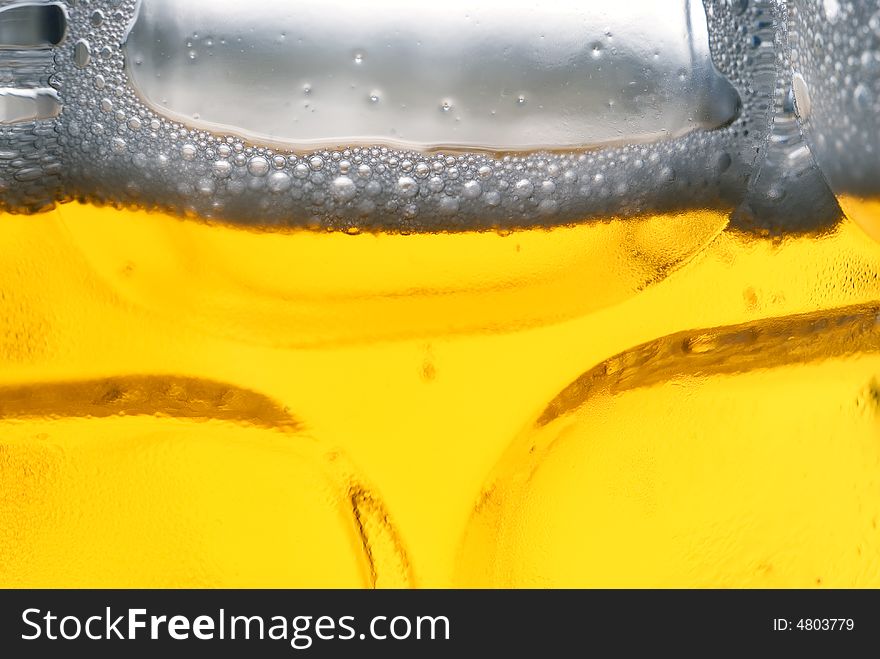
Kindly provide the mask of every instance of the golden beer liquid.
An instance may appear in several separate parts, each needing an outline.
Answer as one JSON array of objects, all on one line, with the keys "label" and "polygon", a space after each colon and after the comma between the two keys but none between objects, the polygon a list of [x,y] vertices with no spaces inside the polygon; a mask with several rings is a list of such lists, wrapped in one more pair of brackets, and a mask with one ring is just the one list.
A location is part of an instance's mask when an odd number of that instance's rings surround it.
[{"label": "golden beer liquid", "polygon": [[0,583],[10,587],[510,587],[878,587],[880,571],[880,246],[848,219],[823,235],[760,236],[731,229],[723,212],[693,212],[530,231],[413,235],[257,231],[134,211],[69,203],[41,216],[0,216]]}]

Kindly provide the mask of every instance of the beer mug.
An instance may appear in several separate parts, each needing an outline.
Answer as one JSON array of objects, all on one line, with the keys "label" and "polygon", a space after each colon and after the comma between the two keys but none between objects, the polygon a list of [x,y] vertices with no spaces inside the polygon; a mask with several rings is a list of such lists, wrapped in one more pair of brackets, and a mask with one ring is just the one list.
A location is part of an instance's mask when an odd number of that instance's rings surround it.
[{"label": "beer mug", "polygon": [[610,3],[603,0],[419,4],[399,1],[243,3],[226,0],[0,1],[0,553],[0,586],[493,587],[878,586],[880,316],[877,99],[880,92],[880,7],[869,1],[680,0]]}]

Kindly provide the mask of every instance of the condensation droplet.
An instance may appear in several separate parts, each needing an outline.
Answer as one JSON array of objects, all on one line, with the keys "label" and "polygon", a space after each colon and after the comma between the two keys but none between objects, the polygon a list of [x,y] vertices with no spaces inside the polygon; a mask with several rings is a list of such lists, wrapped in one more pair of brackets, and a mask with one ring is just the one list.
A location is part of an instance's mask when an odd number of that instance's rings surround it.
[{"label": "condensation droplet", "polygon": [[527,179],[520,179],[515,185],[515,189],[518,194],[523,197],[527,198],[531,196],[533,192],[534,188],[533,184]]},{"label": "condensation droplet", "polygon": [[478,198],[482,193],[482,188],[479,182],[473,180],[466,182],[462,188],[462,196],[466,199],[472,200]]},{"label": "condensation droplet", "polygon": [[838,0],[823,0],[823,6],[826,17],[832,23],[836,22],[839,16],[841,8]]},{"label": "condensation droplet", "polygon": [[196,157],[197,151],[195,146],[191,144],[186,144],[181,147],[181,155],[184,160],[191,161]]},{"label": "condensation droplet", "polygon": [[216,186],[213,180],[207,178],[203,178],[198,181],[197,186],[196,186],[199,193],[205,196],[209,196],[213,194],[216,190]]},{"label": "condensation droplet", "polygon": [[441,213],[446,214],[453,214],[458,212],[460,206],[458,198],[449,196],[444,196],[440,198],[438,206]]},{"label": "condensation droplet", "polygon": [[558,202],[552,199],[545,199],[540,202],[538,210],[542,215],[547,216],[552,215],[556,213],[558,209]]},{"label": "condensation droplet", "polygon": [[292,180],[287,173],[280,171],[271,174],[268,179],[267,186],[270,191],[274,193],[280,193],[289,190],[292,185]]},{"label": "condensation droplet", "polygon": [[732,159],[729,153],[723,152],[717,157],[716,162],[716,171],[718,175],[722,174],[728,170],[732,163]]},{"label": "condensation droplet", "polygon": [[225,178],[229,177],[232,171],[232,165],[226,160],[218,160],[213,163],[212,168],[214,174],[219,178]]},{"label": "condensation droplet", "polygon": [[869,27],[876,37],[880,38],[880,11],[876,11],[871,17],[868,22]]},{"label": "condensation droplet", "polygon": [[353,180],[347,176],[338,176],[332,182],[331,187],[333,196],[338,200],[344,202],[350,201],[352,199],[356,196],[357,190],[356,186]]},{"label": "condensation droplet", "polygon": [[800,73],[796,72],[792,78],[792,86],[794,94],[796,107],[799,116],[805,121],[809,118],[811,111],[811,100],[808,86],[804,78]]},{"label": "condensation droplet", "polygon": [[415,179],[409,176],[399,177],[397,184],[398,190],[403,197],[415,197],[418,193],[418,185]]},{"label": "condensation droplet", "polygon": [[268,160],[262,156],[255,156],[248,161],[247,168],[248,171],[251,175],[259,177],[265,176],[270,171],[270,165]]},{"label": "condensation droplet", "polygon": [[91,52],[89,44],[85,39],[79,39],[74,46],[74,63],[78,68],[83,69],[87,67],[91,59]]},{"label": "condensation droplet", "polygon": [[856,108],[862,112],[866,112],[872,110],[873,100],[873,95],[870,89],[865,84],[859,83],[856,87],[853,93],[853,97]]}]

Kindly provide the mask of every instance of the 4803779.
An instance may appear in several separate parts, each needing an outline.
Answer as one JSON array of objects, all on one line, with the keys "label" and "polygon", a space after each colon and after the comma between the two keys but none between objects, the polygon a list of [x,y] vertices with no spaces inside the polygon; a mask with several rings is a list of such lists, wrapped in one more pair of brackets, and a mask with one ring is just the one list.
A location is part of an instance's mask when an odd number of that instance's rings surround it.
[{"label": "4803779", "polygon": [[773,631],[780,631],[853,631],[855,626],[854,619],[850,618],[799,618],[796,622],[783,618],[777,618],[773,620]]}]

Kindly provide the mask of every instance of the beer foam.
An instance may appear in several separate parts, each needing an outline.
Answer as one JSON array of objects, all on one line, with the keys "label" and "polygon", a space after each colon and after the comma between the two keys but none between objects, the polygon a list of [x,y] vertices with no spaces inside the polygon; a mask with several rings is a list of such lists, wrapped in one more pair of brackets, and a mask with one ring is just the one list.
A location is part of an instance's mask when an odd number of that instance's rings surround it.
[{"label": "beer foam", "polygon": [[794,5],[790,18],[788,48],[798,84],[797,105],[810,146],[836,194],[876,198],[880,171],[880,64],[880,6],[875,2],[840,1],[832,5],[814,0],[803,0]]},{"label": "beer foam", "polygon": [[[772,136],[780,134],[774,119],[790,81],[777,47],[777,27],[787,9],[773,0],[705,3],[709,51],[718,74],[735,93],[737,106],[723,125],[702,126],[678,136],[651,142],[622,134],[618,143],[522,151],[493,150],[499,145],[488,142],[481,147],[400,148],[391,141],[308,150],[271,143],[241,132],[208,130],[198,126],[199,117],[185,122],[157,111],[156,98],[149,105],[131,80],[131,70],[138,67],[137,53],[124,47],[139,6],[134,0],[102,0],[69,6],[68,38],[55,54],[56,70],[52,77],[65,107],[53,124],[63,153],[64,198],[127,206],[270,229],[303,227],[328,230],[418,232],[525,228],[706,208],[731,212],[743,225],[809,229],[817,216],[823,223],[840,211],[821,180],[811,196],[799,187],[816,168],[809,156],[793,170]],[[351,53],[353,66],[365,65],[371,55],[366,48]],[[243,22],[248,8],[238,5],[228,20]],[[441,102],[439,111],[455,112],[454,97]],[[381,90],[371,90],[367,103],[382,103]],[[517,94],[513,104],[530,104],[527,94]],[[760,183],[779,179],[786,187],[777,189]],[[317,93],[308,82],[297,93]],[[818,196],[827,212],[814,213]],[[417,68],[410,84],[420,85]],[[203,42],[213,35],[193,35]],[[243,35],[241,49],[250,47]],[[613,58],[610,48],[602,57]]]}]

